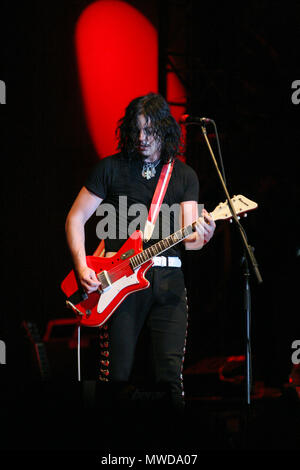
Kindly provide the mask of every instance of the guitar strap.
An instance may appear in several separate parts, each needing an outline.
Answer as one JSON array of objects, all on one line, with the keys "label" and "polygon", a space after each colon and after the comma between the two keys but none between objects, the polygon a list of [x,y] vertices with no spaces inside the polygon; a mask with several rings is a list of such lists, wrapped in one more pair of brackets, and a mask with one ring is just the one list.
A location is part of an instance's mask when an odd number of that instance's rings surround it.
[{"label": "guitar strap", "polygon": [[157,217],[159,213],[161,205],[165,195],[169,182],[172,172],[174,164],[174,159],[163,166],[156,188],[153,197],[150,208],[147,221],[146,222],[144,230],[144,238],[143,236],[145,242],[149,241],[153,232]]}]

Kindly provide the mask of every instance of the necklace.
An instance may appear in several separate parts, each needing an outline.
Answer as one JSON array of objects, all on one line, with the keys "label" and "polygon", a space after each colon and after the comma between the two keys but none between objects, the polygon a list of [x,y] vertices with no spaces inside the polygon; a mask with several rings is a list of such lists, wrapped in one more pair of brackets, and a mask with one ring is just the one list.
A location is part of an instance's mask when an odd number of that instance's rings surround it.
[{"label": "necklace", "polygon": [[142,176],[148,180],[153,177],[154,177],[156,173],[156,169],[155,169],[158,165],[160,161],[161,160],[158,160],[154,162],[144,162],[143,168],[142,171]]}]

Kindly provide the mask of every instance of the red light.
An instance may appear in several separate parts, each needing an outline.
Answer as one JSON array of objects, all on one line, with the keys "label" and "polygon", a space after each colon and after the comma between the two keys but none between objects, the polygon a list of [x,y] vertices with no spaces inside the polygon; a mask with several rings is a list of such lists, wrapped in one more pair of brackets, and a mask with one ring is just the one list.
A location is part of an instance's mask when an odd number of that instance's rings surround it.
[{"label": "red light", "polygon": [[227,358],[227,362],[243,362],[245,360],[245,356],[243,355],[239,355],[241,356],[230,356]]},{"label": "red light", "polygon": [[158,83],[158,59],[157,32],[151,23],[137,10],[123,1],[111,0],[100,0],[92,4],[85,9],[79,18],[76,29],[75,40],[80,79],[85,110],[89,129],[95,146],[100,158],[116,152],[116,146],[115,129],[118,121],[123,115],[127,104],[134,98],[152,91],[157,93]]}]

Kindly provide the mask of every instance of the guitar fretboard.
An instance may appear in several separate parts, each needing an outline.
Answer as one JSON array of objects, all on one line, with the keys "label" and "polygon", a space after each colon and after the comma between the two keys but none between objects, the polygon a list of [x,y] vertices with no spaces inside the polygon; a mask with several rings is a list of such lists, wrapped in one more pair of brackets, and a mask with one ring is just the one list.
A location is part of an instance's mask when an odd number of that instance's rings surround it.
[{"label": "guitar fretboard", "polygon": [[155,256],[157,256],[168,249],[177,244],[190,235],[194,232],[194,223],[179,230],[168,237],[154,244],[150,247],[144,250],[140,253],[132,257],[130,261],[131,266],[134,270],[140,266]]}]

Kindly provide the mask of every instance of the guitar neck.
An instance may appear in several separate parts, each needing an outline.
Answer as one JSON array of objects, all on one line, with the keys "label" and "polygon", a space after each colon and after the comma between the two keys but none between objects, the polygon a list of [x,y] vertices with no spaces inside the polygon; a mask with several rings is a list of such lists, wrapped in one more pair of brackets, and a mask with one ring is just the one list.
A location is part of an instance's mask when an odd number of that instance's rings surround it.
[{"label": "guitar neck", "polygon": [[143,264],[148,261],[155,256],[157,256],[172,247],[179,243],[190,235],[195,231],[195,227],[196,221],[191,224],[182,228],[174,233],[168,237],[154,244],[150,247],[144,250],[140,253],[132,257],[130,261],[133,269],[135,269]]},{"label": "guitar neck", "polygon": [[[182,228],[168,237],[160,241],[138,254],[132,257],[130,261],[132,268],[135,269],[151,259],[155,256],[157,256],[168,249],[177,244],[192,234],[196,230],[195,226],[199,219],[198,218],[195,222]],[[243,214],[245,215],[250,211],[257,208],[257,203],[248,199],[241,195],[237,195],[231,199],[231,203],[234,207],[236,214]],[[226,200],[226,202],[219,204],[210,214],[214,221],[231,219],[232,215],[231,210]]]}]

